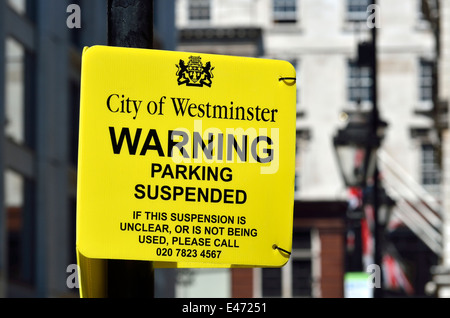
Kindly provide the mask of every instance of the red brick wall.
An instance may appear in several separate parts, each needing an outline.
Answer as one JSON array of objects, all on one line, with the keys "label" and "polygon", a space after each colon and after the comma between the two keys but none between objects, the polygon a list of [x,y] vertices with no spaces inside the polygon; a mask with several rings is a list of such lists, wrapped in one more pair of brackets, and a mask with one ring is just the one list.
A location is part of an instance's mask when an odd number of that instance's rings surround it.
[{"label": "red brick wall", "polygon": [[232,298],[253,298],[253,269],[249,268],[231,268],[232,284]]},{"label": "red brick wall", "polygon": [[321,243],[321,296],[324,298],[343,298],[343,278],[345,261],[344,258],[344,237],[341,231],[334,230],[319,230],[319,234]]}]

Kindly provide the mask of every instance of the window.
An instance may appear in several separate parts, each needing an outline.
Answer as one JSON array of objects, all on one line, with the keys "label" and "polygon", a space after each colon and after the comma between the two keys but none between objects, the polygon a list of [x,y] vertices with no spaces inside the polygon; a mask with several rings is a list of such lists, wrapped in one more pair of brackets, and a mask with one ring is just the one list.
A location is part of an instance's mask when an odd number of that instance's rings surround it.
[{"label": "window", "polygon": [[189,20],[201,21],[205,21],[210,20],[210,0],[189,0],[189,6],[188,10],[189,14]]},{"label": "window", "polygon": [[419,86],[420,100],[423,101],[429,101],[431,102],[433,98],[433,71],[434,63],[430,61],[425,60],[421,60],[420,63],[420,75],[419,73],[420,81],[420,88]]},{"label": "window", "polygon": [[311,297],[312,293],[312,268],[311,259],[298,259],[294,258],[292,261],[292,297]]},{"label": "window", "polygon": [[373,80],[372,71],[370,67],[359,67],[354,61],[350,61],[348,65],[348,97],[349,101],[358,103],[359,102],[370,102],[373,100],[372,95],[372,90]]},{"label": "window", "polygon": [[6,38],[6,110],[6,119],[5,132],[7,136],[17,143],[21,144],[25,142],[25,51],[23,45],[17,41],[11,38]]},{"label": "window", "polygon": [[4,174],[5,192],[5,203],[7,215],[8,261],[8,277],[10,282],[33,284],[34,280],[34,253],[35,249],[34,244],[35,240],[33,231],[34,217],[32,210],[33,203],[32,196],[31,182],[18,173],[11,170],[6,170]]},{"label": "window", "polygon": [[262,268],[262,293],[263,297],[282,297],[282,272],[280,268]]},{"label": "window", "polygon": [[312,297],[312,253],[311,251],[312,247],[311,232],[310,230],[294,228],[292,245],[293,251],[291,258],[292,276],[292,297]]},{"label": "window", "polygon": [[293,234],[292,253],[289,262],[282,268],[262,268],[262,297],[313,297],[313,283],[315,279],[313,271],[313,263],[318,261],[314,256],[318,251],[313,251],[312,232],[310,229],[294,228]]},{"label": "window", "polygon": [[439,194],[440,176],[440,171],[439,166],[437,162],[437,154],[435,149],[433,145],[425,142],[422,146],[422,156],[421,160],[422,166],[422,183],[425,188],[431,193],[437,195]]},{"label": "window", "polygon": [[35,56],[25,48],[23,44],[17,40],[11,37],[7,37],[5,41],[5,53],[6,58],[5,65],[5,119],[4,132],[8,139],[19,145],[25,145],[33,148],[35,145],[35,124],[34,126],[35,111],[34,102],[35,104],[34,78],[30,74],[34,71],[35,61]]},{"label": "window", "polygon": [[273,8],[274,22],[281,23],[295,23],[297,20],[297,10],[296,1],[298,0],[273,0]]},{"label": "window", "polygon": [[366,20],[368,16],[367,9],[369,5],[369,0],[347,0],[347,19],[350,21],[366,21]]}]

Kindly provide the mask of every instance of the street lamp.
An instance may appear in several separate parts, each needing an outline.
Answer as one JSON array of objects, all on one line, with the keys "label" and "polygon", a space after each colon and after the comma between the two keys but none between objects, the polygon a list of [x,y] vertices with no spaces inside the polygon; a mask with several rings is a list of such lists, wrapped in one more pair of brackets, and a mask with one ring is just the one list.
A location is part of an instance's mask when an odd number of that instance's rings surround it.
[{"label": "street lamp", "polygon": [[[362,112],[358,107],[357,111],[347,114],[348,120],[347,124],[343,129],[339,129],[333,140],[334,147],[338,165],[345,184],[349,188],[355,187],[371,191],[368,198],[365,194],[363,199],[369,200],[374,212],[373,216],[374,220],[373,235],[374,239],[374,260],[375,264],[381,265],[382,261],[382,254],[381,250],[383,243],[383,239],[381,233],[385,228],[390,213],[391,202],[382,198],[378,198],[378,196],[384,194],[384,190],[380,192],[378,179],[377,162],[377,151],[384,136],[387,123],[379,119],[379,116],[374,116],[373,112]],[[356,257],[360,254],[356,253],[353,257],[349,255],[349,268],[357,268],[363,264]],[[383,296],[381,288],[374,289],[374,297],[378,298]],[[350,230],[353,230],[352,225],[356,224],[354,220],[348,219]],[[368,179],[372,177],[372,183],[368,186]],[[355,214],[349,214],[348,217],[350,217]]]},{"label": "street lamp", "polygon": [[[387,125],[386,123],[380,120],[378,108],[378,85],[377,75],[378,71],[377,54],[377,27],[374,19],[374,25],[370,26],[367,24],[371,30],[371,42],[358,44],[358,65],[370,67],[372,72],[373,80],[371,88],[372,104],[372,109],[369,116],[360,112],[350,115],[347,127],[338,131],[338,133],[334,138],[334,142],[339,168],[347,186],[355,186],[363,188],[367,186],[367,179],[372,178],[374,222],[374,260],[375,264],[381,265],[382,261],[382,253],[380,214],[380,204],[378,196],[379,184],[378,176],[377,157],[376,152],[384,136],[384,131]],[[381,287],[374,290],[374,298],[380,298],[384,295]],[[377,1],[371,0],[368,9],[375,10]],[[383,275],[381,271],[379,279],[383,280]],[[378,19],[375,13],[373,16]]]},{"label": "street lamp", "polygon": [[337,134],[333,139],[333,143],[339,168],[345,183],[346,187],[365,187],[368,177],[372,177],[374,173],[376,164],[376,153],[384,136],[384,130],[387,125],[384,121],[378,121],[376,132],[372,128],[372,123],[373,117],[368,113],[358,111],[353,113],[348,113],[348,122],[346,127],[339,130]]}]

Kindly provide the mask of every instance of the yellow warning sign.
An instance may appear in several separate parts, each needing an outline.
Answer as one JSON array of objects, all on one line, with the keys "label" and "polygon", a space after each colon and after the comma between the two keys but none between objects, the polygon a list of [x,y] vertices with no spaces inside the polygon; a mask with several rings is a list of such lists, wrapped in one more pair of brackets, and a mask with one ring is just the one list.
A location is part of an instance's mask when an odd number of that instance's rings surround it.
[{"label": "yellow warning sign", "polygon": [[291,249],[294,190],[296,91],[294,67],[286,61],[166,51],[96,46],[84,50],[82,67],[77,209],[77,249],[84,257],[100,259],[154,260],[163,266],[241,266],[281,266],[287,262]]}]

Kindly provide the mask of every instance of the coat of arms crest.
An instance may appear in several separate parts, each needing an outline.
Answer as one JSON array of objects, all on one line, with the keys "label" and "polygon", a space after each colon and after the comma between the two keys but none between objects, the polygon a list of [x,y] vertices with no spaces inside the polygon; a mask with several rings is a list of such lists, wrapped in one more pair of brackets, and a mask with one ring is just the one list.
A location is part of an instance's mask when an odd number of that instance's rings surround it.
[{"label": "coat of arms crest", "polygon": [[213,75],[212,72],[214,69],[209,61],[204,66],[200,56],[190,56],[187,65],[181,58],[178,65],[176,65],[178,69],[176,74],[178,83],[178,85],[196,86],[201,87],[204,85],[211,87]]}]

